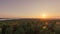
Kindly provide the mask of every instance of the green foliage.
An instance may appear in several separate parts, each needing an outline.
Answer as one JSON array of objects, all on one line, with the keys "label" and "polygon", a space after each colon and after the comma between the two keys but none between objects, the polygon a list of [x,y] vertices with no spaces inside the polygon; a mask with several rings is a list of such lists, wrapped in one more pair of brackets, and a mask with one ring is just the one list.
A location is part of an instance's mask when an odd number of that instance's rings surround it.
[{"label": "green foliage", "polygon": [[[1,21],[0,24],[0,28],[2,28],[4,24],[5,25],[7,26],[5,33],[8,34],[54,34],[54,32],[58,34],[59,32],[60,34],[60,31],[56,31],[52,32],[48,29],[49,26],[48,26],[45,25],[45,21],[33,20],[34,21],[30,20],[13,20],[9,21]],[[53,24],[50,24],[52,28],[53,26],[53,30],[55,26],[55,21],[52,21]],[[1,32],[3,31],[1,30],[0,29],[0,34],[3,34]],[[43,26],[47,26],[46,27],[44,30],[43,27]],[[15,28],[14,27],[13,29],[14,25],[16,25]],[[46,21],[49,22],[51,21]],[[49,24],[48,24],[48,25],[49,25]]]}]

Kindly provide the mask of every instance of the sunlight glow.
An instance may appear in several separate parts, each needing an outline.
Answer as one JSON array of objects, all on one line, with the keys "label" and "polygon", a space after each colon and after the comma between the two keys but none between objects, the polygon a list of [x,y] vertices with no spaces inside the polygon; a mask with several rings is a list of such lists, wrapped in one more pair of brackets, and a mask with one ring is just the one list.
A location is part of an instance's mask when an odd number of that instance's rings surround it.
[{"label": "sunlight glow", "polygon": [[47,15],[46,14],[42,14],[42,18],[47,18]]}]

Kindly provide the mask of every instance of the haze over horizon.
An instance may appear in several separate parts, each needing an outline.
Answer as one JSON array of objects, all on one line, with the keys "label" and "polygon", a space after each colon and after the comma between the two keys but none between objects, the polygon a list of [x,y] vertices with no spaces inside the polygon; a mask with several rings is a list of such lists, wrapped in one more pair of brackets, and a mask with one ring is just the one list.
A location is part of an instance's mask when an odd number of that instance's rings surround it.
[{"label": "haze over horizon", "polygon": [[[49,18],[60,18],[60,0],[0,0],[0,18],[39,18],[43,17],[44,19],[44,17]],[[44,15],[43,16],[43,14],[44,14]]]}]

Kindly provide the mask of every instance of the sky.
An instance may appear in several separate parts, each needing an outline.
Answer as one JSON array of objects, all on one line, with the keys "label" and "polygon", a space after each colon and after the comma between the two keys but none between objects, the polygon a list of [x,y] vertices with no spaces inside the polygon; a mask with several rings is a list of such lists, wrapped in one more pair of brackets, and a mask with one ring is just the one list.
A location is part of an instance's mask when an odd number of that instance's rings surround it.
[{"label": "sky", "polygon": [[0,0],[0,18],[42,18],[40,17],[44,14],[46,14],[47,18],[49,17],[50,18],[60,18],[60,0]]}]

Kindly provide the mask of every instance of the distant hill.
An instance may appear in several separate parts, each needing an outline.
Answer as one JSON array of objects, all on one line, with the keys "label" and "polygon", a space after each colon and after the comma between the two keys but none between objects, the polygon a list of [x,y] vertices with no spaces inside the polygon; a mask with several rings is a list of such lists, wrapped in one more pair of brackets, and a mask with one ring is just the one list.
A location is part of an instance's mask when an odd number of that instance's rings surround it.
[{"label": "distant hill", "polygon": [[0,18],[1,19],[10,19],[8,18]]}]

